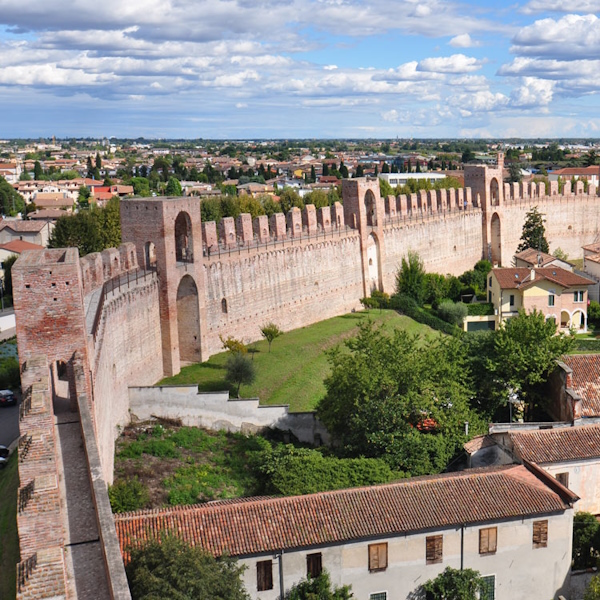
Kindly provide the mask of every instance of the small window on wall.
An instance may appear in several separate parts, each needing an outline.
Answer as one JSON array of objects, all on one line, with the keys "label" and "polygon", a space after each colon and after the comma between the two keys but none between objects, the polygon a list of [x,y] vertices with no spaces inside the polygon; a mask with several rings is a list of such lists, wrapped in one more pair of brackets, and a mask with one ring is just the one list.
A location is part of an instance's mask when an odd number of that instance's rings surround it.
[{"label": "small window on wall", "polygon": [[370,600],[387,600],[387,592],[378,592],[370,594],[369,599]]},{"label": "small window on wall", "polygon": [[555,304],[555,295],[553,294],[549,294],[548,299],[548,306],[554,306]]},{"label": "small window on wall", "polygon": [[368,545],[368,553],[369,571],[373,572],[386,570],[387,566],[387,555],[388,543],[378,543]]},{"label": "small window on wall", "polygon": [[479,553],[483,555],[488,554],[492,554],[496,553],[497,547],[497,527],[491,527],[487,528],[483,528],[479,530]]},{"label": "small window on wall", "polygon": [[266,560],[257,562],[257,591],[264,591],[273,589],[272,560]]},{"label": "small window on wall", "polygon": [[533,548],[547,548],[548,532],[548,520],[542,520],[540,521],[534,521],[533,526]]},{"label": "small window on wall", "polygon": [[490,275],[488,282],[489,287],[493,286],[492,285],[492,278]]},{"label": "small window on wall", "polygon": [[426,564],[432,564],[441,563],[443,560],[443,535],[437,535],[435,536],[430,536],[426,537]]},{"label": "small window on wall", "polygon": [[228,311],[227,301],[224,297],[221,302],[222,313],[227,315]]},{"label": "small window on wall", "polygon": [[568,488],[569,484],[569,474],[568,472],[565,472],[561,473],[557,473],[555,477],[563,486]]},{"label": "small window on wall", "polygon": [[482,577],[482,583],[479,596],[480,600],[495,600],[495,575],[491,575]]},{"label": "small window on wall", "polygon": [[322,553],[313,553],[307,555],[307,575],[314,578],[318,577],[322,572]]},{"label": "small window on wall", "polygon": [[575,292],[574,293],[574,302],[583,302],[584,300],[584,292],[582,291],[577,291]]},{"label": "small window on wall", "polygon": [[514,294],[511,294],[510,297],[510,305],[512,308],[515,304],[515,298]]}]

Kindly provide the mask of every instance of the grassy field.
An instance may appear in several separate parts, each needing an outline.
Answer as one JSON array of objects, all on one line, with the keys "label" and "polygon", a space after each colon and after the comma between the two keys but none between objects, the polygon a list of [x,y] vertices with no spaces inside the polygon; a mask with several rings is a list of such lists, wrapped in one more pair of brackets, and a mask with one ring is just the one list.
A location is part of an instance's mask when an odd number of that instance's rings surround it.
[{"label": "grassy field", "polygon": [[0,471],[0,597],[4,600],[13,600],[16,596],[16,565],[19,560],[19,550],[17,532],[17,493],[19,484],[17,455],[13,454],[6,468]]},{"label": "grassy field", "polygon": [[[359,323],[367,318],[389,330],[396,328],[426,335],[439,335],[433,330],[391,310],[373,310],[368,312],[357,312],[323,321],[313,325],[287,332],[273,341],[271,353],[268,352],[268,344],[265,340],[251,344],[248,348],[255,350],[253,357],[256,366],[257,376],[255,383],[250,386],[242,386],[240,393],[241,397],[259,397],[262,405],[289,404],[292,412],[312,411],[325,391],[323,381],[329,372],[329,366],[325,352],[354,334]],[[160,384],[199,384],[199,391],[215,391],[229,389],[224,379],[227,352],[212,356],[207,362],[184,367],[179,375],[162,380]]]}]

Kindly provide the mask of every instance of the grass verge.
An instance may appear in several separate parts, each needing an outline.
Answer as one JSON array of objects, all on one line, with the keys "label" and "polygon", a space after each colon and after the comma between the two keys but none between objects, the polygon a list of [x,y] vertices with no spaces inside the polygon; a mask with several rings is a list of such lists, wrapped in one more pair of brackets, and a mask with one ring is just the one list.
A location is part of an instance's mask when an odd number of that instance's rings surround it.
[{"label": "grass verge", "polygon": [[[287,332],[273,342],[271,352],[268,352],[268,343],[264,340],[249,345],[257,372],[256,381],[250,386],[242,386],[240,396],[245,397],[259,397],[261,403],[266,405],[289,404],[291,412],[312,411],[325,392],[323,381],[330,371],[326,351],[355,334],[358,323],[368,319],[390,331],[396,328],[425,335],[439,335],[430,328],[392,310],[373,310],[366,312],[358,312],[330,319],[305,327]],[[183,368],[177,376],[164,379],[159,383],[165,385],[188,384],[198,384],[200,391],[216,391],[230,389],[233,396],[234,390],[224,381],[227,353],[221,353],[211,357],[208,361]]]},{"label": "grass verge", "polygon": [[19,549],[17,529],[17,494],[19,485],[17,453],[11,456],[8,466],[0,471],[0,598],[8,600],[14,600],[16,596],[16,566],[19,561]]}]

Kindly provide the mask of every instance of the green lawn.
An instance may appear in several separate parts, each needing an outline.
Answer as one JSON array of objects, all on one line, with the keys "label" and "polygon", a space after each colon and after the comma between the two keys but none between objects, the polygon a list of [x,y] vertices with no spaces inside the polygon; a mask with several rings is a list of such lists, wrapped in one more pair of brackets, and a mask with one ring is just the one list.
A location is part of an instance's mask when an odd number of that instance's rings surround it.
[{"label": "green lawn", "polygon": [[[325,351],[354,334],[358,323],[367,318],[389,330],[396,328],[427,335],[439,335],[431,329],[391,310],[372,310],[368,312],[357,312],[323,321],[316,324],[285,333],[273,341],[271,353],[268,352],[268,344],[264,340],[251,344],[249,348],[257,350],[253,355],[258,377],[252,386],[242,386],[240,396],[245,397],[259,397],[263,405],[289,404],[292,412],[312,411],[325,391],[323,380],[330,371]],[[166,385],[198,383],[200,391],[215,391],[229,389],[224,379],[227,352],[212,356],[207,362],[184,367],[177,376],[164,379],[159,383]]]},{"label": "green lawn", "polygon": [[19,484],[17,454],[15,453],[11,458],[7,467],[0,471],[0,598],[10,600],[16,598],[16,566],[19,560],[19,549],[17,531],[17,493]]}]

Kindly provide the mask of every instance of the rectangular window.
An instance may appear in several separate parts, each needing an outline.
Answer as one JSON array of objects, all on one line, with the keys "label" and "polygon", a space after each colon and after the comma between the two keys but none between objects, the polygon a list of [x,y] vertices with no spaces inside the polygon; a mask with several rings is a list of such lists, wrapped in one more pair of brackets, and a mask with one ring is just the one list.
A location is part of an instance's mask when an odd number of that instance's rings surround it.
[{"label": "rectangular window", "polygon": [[387,592],[379,592],[371,594],[370,593],[369,600],[387,600]]},{"label": "rectangular window", "polygon": [[483,528],[479,530],[479,554],[492,554],[496,553],[497,547],[497,527],[490,527],[488,528]]},{"label": "rectangular window", "polygon": [[512,293],[510,296],[510,306],[513,307],[515,303],[515,297]]},{"label": "rectangular window", "polygon": [[322,554],[320,553],[307,554],[307,575],[313,578],[318,577],[322,572]]},{"label": "rectangular window", "polygon": [[490,288],[492,285],[492,277],[490,276],[488,282]]},{"label": "rectangular window", "polygon": [[584,300],[584,292],[582,291],[575,291],[574,294],[574,302],[583,302]]},{"label": "rectangular window", "polygon": [[443,560],[443,535],[437,535],[435,536],[430,536],[426,537],[426,564],[432,564],[441,563]]},{"label": "rectangular window", "polygon": [[543,520],[539,521],[534,521],[533,526],[533,548],[543,548],[547,547],[548,531],[548,520]]},{"label": "rectangular window", "polygon": [[257,562],[257,591],[264,591],[273,589],[273,581],[272,564],[272,560],[266,560]]},{"label": "rectangular window", "polygon": [[557,473],[555,477],[563,486],[568,488],[569,484],[569,474],[568,472],[565,472],[561,473]]},{"label": "rectangular window", "polygon": [[495,600],[495,575],[491,575],[482,577],[482,584],[479,596],[480,600]]},{"label": "rectangular window", "polygon": [[368,547],[369,570],[370,572],[386,570],[387,566],[387,555],[388,543],[378,543],[376,544],[370,544]]},{"label": "rectangular window", "polygon": [[549,294],[548,299],[548,306],[554,306],[555,304],[555,295],[553,294]]}]

